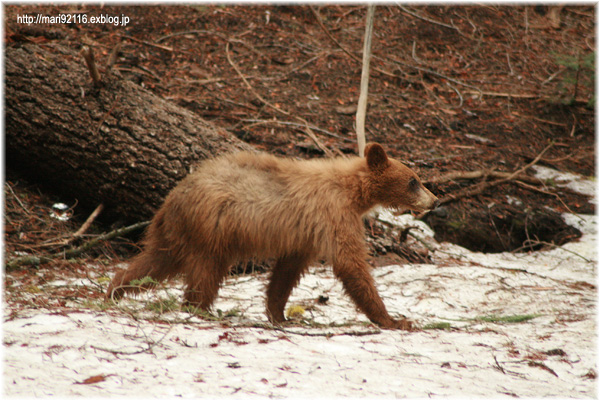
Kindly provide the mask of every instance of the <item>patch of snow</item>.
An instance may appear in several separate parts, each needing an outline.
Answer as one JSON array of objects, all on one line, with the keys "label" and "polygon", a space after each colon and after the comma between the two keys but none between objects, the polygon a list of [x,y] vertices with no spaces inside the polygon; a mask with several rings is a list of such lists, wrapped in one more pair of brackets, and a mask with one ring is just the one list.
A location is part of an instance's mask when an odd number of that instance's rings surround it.
[{"label": "patch of snow", "polygon": [[522,201],[519,199],[509,195],[505,195],[505,196],[507,200],[510,205],[515,205],[519,206],[522,205]]},{"label": "patch of snow", "polygon": [[413,230],[412,233],[417,233],[422,236],[429,237],[433,237],[434,233],[432,229],[424,222],[415,218],[412,214],[407,214],[395,215],[391,210],[387,209],[378,209],[378,218],[391,224],[403,229],[410,227],[418,228],[418,230]]},{"label": "patch of snow", "polygon": [[590,196],[595,197],[597,186],[595,181],[587,179],[581,175],[563,172],[543,166],[536,165],[532,167],[535,171],[535,176],[540,179],[545,180],[552,180],[556,185],[569,188],[576,192]]}]

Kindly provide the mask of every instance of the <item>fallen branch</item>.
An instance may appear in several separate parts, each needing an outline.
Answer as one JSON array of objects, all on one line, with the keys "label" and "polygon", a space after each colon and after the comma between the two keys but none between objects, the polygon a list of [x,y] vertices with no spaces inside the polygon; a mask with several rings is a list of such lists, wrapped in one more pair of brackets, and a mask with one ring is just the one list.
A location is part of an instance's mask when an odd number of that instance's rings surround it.
[{"label": "fallen branch", "polygon": [[558,248],[564,251],[572,254],[583,259],[587,263],[593,263],[594,261],[587,258],[578,253],[577,253],[559,245],[545,241],[541,241],[528,239],[524,242],[523,246],[512,251],[513,253],[517,253],[522,250],[533,246],[540,245],[548,246],[554,248]]},{"label": "fallen branch", "polygon": [[126,35],[118,34],[118,36],[124,39],[126,39],[148,46],[157,48],[165,51],[172,52],[175,50],[171,47],[166,46],[139,39],[136,38],[131,36]]},{"label": "fallen branch", "polygon": [[73,235],[73,237],[79,237],[85,233],[89,228],[92,223],[101,212],[105,206],[101,203],[92,213],[80,228]]},{"label": "fallen branch", "polygon": [[458,85],[477,90],[478,97],[480,97],[486,93],[479,88],[456,79],[450,77],[435,71],[428,68],[421,67],[412,65],[392,58],[389,58],[390,61],[397,64],[407,67],[415,69],[422,72],[437,76],[446,80],[454,83]]},{"label": "fallen branch", "polygon": [[[510,177],[512,173],[490,170],[478,170],[474,171],[452,171],[438,177],[434,177],[424,182],[427,183],[443,183],[456,180],[470,180],[480,178],[487,176],[495,178],[505,178]],[[524,174],[520,174],[513,178],[517,180],[533,184],[543,184],[543,180]]]},{"label": "fallen branch", "polygon": [[6,271],[10,271],[22,266],[31,265],[40,265],[61,258],[68,259],[79,255],[84,252],[91,250],[102,242],[107,241],[112,239],[146,227],[151,221],[144,221],[125,227],[117,229],[105,234],[100,235],[76,248],[51,254],[33,255],[22,256],[13,259],[6,264]]},{"label": "fallen branch", "polygon": [[[93,345],[90,345],[91,348],[102,351],[114,354],[129,355],[134,355],[152,351],[154,347],[162,343],[162,342],[170,332],[173,326],[169,326],[169,328],[162,336],[159,340],[155,341],[149,341],[146,335],[147,341],[147,346],[143,347],[139,350],[135,351],[127,351],[113,350]],[[138,323],[138,327],[142,327]]]},{"label": "fallen branch", "polygon": [[[259,322],[247,321],[249,322],[244,322],[232,324],[227,324],[227,327],[236,328],[259,328],[273,330],[282,332],[286,334],[314,337],[331,337],[344,335],[353,336],[361,336],[381,334],[382,330],[378,328],[363,330],[346,330],[339,332],[319,332],[303,331],[301,332],[290,330],[279,325],[275,325],[269,322]],[[331,328],[337,327],[332,324]]]},{"label": "fallen branch", "polygon": [[525,183],[520,181],[521,180],[515,180],[515,183],[527,189],[539,192],[548,195],[553,196],[559,201],[560,201],[567,211],[572,214],[578,216],[578,214],[572,211],[568,206],[557,193],[548,192],[541,189]]},{"label": "fallen branch", "polygon": [[458,31],[460,33],[461,33],[459,29],[457,27],[438,21],[432,19],[427,17],[425,17],[414,12],[399,4],[398,5],[398,6],[401,10],[410,15],[425,21],[431,23],[447,28]]},{"label": "fallen branch", "polygon": [[464,197],[468,197],[480,194],[486,189],[514,179],[522,174],[526,170],[536,164],[541,158],[554,144],[554,142],[552,142],[547,146],[537,155],[533,161],[512,173],[509,173],[502,178],[492,181],[485,181],[471,186],[454,194],[450,194],[440,199],[440,204],[446,203],[460,199]]},{"label": "fallen branch", "polygon": [[247,87],[257,99],[265,105],[282,114],[286,116],[291,116],[290,113],[274,105],[265,99],[258,93],[256,91],[250,84],[246,78],[242,73],[237,65],[233,61],[231,57],[229,47],[231,43],[227,42],[225,50],[227,59],[230,65],[231,65]]},{"label": "fallen branch", "polygon": [[[305,125],[303,124],[293,122],[276,120],[271,120],[249,119],[245,119],[241,121],[253,123],[244,127],[250,127],[255,125],[266,124],[274,124],[287,126],[300,127],[305,127]],[[313,125],[308,126],[313,130],[334,138],[344,141],[351,142],[355,142],[351,139],[346,137],[341,136],[326,130]]]},{"label": "fallen branch", "polygon": [[[477,88],[474,89],[478,89],[478,92],[469,91],[465,91],[466,94],[471,95],[497,97],[502,97],[520,99],[533,99],[550,100],[554,100],[550,96],[546,96],[542,94],[536,93],[518,93],[500,92],[486,91],[482,91]],[[586,104],[591,100],[581,97],[577,98],[572,98],[573,102],[581,104]]]},{"label": "fallen branch", "polygon": [[189,30],[170,34],[157,39],[155,42],[158,43],[163,41],[177,36],[192,35],[210,35],[215,36],[221,39],[226,42],[231,43],[237,43],[241,44],[247,48],[258,56],[264,58],[268,58],[251,45],[244,41],[240,39],[234,38],[214,31],[202,30]]}]

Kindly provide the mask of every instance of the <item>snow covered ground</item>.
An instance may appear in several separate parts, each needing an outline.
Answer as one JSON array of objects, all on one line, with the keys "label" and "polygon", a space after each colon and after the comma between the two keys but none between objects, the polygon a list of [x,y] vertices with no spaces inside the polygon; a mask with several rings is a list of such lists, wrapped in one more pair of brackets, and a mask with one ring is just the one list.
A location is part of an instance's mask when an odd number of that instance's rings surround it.
[{"label": "snow covered ground", "polygon": [[[223,317],[211,322],[180,311],[155,312],[158,298],[166,308],[181,296],[180,286],[121,301],[119,307],[101,311],[99,302],[70,301],[64,309],[15,309],[4,306],[4,395],[12,397],[199,397],[214,398],[229,397],[322,398],[345,397],[529,397],[596,398],[597,351],[596,347],[597,229],[595,216],[564,216],[584,233],[582,239],[551,250],[532,253],[479,254],[449,243],[436,244],[426,226],[419,233],[434,248],[432,264],[381,267],[373,271],[380,292],[391,314],[404,314],[425,329],[417,332],[382,331],[371,325],[355,308],[327,267],[313,267],[295,290],[288,305],[302,306],[304,321],[278,330],[268,326],[264,312],[265,274],[231,277],[226,281],[215,306]],[[58,280],[45,285],[81,288],[103,281],[96,276],[86,279]],[[594,192],[595,185],[589,181],[583,190]]]}]

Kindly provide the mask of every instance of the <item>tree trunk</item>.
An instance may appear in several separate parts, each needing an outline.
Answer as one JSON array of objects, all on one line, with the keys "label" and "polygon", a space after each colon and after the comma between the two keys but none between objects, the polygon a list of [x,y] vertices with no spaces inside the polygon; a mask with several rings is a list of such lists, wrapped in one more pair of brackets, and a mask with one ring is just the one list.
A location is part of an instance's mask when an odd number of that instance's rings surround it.
[{"label": "tree trunk", "polygon": [[100,86],[95,86],[81,56],[73,49],[59,45],[37,45],[28,43],[5,48],[5,142],[7,167],[18,171],[67,199],[75,199],[86,209],[92,209],[102,202],[105,207],[104,217],[117,218],[130,222],[151,217],[170,189],[191,170],[196,162],[213,155],[239,150],[251,150],[251,146],[239,140],[231,134],[210,124],[189,111],[168,102],[113,73],[104,73]]}]

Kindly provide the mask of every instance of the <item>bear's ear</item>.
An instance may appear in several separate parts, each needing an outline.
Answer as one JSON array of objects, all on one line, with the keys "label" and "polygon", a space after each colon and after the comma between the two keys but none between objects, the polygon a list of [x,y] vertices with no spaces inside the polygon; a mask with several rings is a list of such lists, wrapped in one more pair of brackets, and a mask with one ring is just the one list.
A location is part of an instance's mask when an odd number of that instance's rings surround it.
[{"label": "bear's ear", "polygon": [[370,171],[382,171],[388,166],[389,162],[388,158],[385,151],[381,145],[377,143],[371,143],[366,146],[365,150],[365,154]]}]

